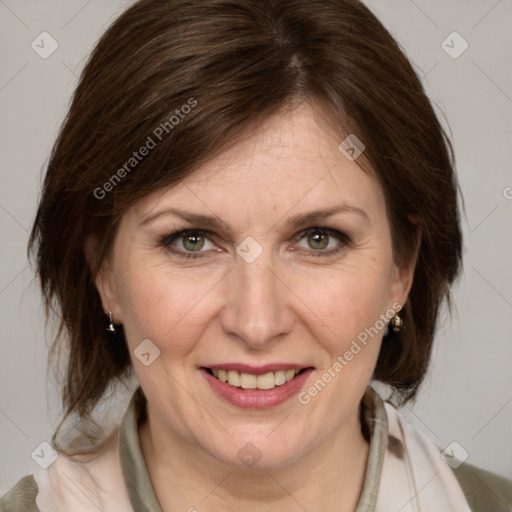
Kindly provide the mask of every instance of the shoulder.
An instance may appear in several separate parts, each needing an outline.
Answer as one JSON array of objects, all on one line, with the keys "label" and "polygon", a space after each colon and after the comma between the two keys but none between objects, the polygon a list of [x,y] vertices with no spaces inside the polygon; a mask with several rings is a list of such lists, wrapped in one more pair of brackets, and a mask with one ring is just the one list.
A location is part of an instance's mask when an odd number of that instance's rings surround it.
[{"label": "shoulder", "polygon": [[[407,418],[393,405],[386,402],[385,405],[387,414],[389,435],[397,438],[402,444],[403,452],[408,455],[415,478],[428,480],[431,474],[437,477],[433,483],[429,485],[428,491],[432,491],[437,486],[435,501],[443,492],[448,501],[458,496],[461,511],[469,509],[473,512],[491,512],[512,511],[512,481],[497,474],[472,465],[466,462],[453,466],[442,455],[444,450],[439,444],[431,440],[421,429],[409,422]],[[467,508],[462,507],[464,500]],[[425,497],[424,491],[421,498]]]},{"label": "shoulder", "polygon": [[505,511],[512,510],[512,481],[502,477],[496,474],[469,464],[464,463],[456,469],[452,470],[460,485],[471,508],[471,512]]},{"label": "shoulder", "polygon": [[4,495],[0,501],[0,510],[3,512],[40,512],[36,504],[36,497],[38,493],[38,487],[33,475],[27,475],[21,479]]}]

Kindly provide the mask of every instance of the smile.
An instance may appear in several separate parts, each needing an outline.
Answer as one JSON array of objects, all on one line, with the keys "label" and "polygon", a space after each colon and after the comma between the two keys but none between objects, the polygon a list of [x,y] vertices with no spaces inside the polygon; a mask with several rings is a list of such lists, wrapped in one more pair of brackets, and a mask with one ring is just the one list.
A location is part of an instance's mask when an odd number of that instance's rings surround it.
[{"label": "smile", "polygon": [[269,372],[262,374],[255,374],[243,372],[239,372],[235,370],[212,369],[206,368],[209,373],[222,382],[226,383],[235,388],[269,390],[277,386],[282,386],[293,379],[305,369],[299,369],[280,370],[273,372]]},{"label": "smile", "polygon": [[219,398],[237,407],[258,409],[276,406],[290,399],[301,390],[305,382],[314,370],[314,367],[305,367],[298,364],[275,364],[258,367],[233,363],[232,364],[214,365],[210,367],[200,367],[201,373],[212,390]]}]

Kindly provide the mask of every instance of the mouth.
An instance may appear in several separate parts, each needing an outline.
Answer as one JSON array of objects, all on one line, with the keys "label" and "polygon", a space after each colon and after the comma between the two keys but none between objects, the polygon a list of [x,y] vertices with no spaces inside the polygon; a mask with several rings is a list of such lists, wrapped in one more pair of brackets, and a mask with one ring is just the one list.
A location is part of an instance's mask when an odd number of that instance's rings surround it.
[{"label": "mouth", "polygon": [[311,367],[303,368],[297,368],[283,369],[272,371],[253,373],[246,372],[233,369],[220,369],[203,367],[203,369],[213,377],[217,379],[221,382],[235,388],[247,390],[270,390],[284,385],[291,381],[306,371],[312,369]]},{"label": "mouth", "polygon": [[234,406],[242,408],[261,409],[270,408],[282,404],[297,394],[314,371],[314,367],[305,367],[298,364],[268,364],[260,367],[236,363],[227,363],[206,367],[200,367],[201,373],[212,391],[223,400]]}]

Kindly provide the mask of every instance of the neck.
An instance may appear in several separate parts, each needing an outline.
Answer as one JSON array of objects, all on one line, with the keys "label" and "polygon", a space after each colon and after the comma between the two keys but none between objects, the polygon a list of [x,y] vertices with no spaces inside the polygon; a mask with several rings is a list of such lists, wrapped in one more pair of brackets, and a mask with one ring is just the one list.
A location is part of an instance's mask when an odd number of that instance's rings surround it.
[{"label": "neck", "polygon": [[168,512],[176,510],[222,510],[227,512],[243,510],[251,512],[314,510],[351,512],[355,510],[363,484],[369,447],[361,432],[359,413],[353,416],[325,442],[295,460],[285,467],[273,468],[234,468],[218,461],[197,447],[168,429],[148,410],[147,418],[139,427],[139,434],[142,450],[154,490],[163,511]]}]

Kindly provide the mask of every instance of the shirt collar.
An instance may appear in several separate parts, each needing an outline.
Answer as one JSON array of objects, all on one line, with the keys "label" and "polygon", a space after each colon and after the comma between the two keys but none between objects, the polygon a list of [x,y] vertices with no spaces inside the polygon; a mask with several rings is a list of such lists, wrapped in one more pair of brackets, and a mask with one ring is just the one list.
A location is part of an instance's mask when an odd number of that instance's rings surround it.
[{"label": "shirt collar", "polygon": [[133,509],[138,512],[162,512],[149,477],[148,472],[142,452],[138,432],[138,424],[144,420],[146,408],[146,399],[141,388],[138,387],[131,399],[120,428],[119,441],[120,458],[124,479]]},{"label": "shirt collar", "polygon": [[[120,428],[119,447],[122,470],[126,486],[133,509],[139,512],[162,512],[153,488],[141,449],[138,428],[139,423],[145,419],[146,407],[146,399],[141,388],[138,387],[131,399]],[[388,439],[388,428],[386,412],[383,401],[372,387],[368,386],[365,393],[364,399],[371,407],[370,425],[371,437],[368,457],[362,491],[355,512],[374,512]]]}]

